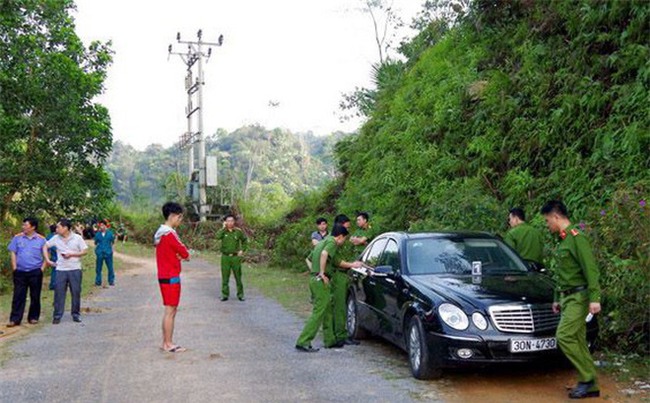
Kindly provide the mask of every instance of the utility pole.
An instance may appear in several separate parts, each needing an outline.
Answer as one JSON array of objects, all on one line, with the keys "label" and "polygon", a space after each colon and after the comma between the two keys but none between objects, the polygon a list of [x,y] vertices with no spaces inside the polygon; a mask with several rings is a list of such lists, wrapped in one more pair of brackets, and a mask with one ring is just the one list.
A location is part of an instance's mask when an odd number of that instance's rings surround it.
[{"label": "utility pole", "polygon": [[[202,30],[198,29],[196,41],[189,41],[181,40],[180,32],[176,35],[177,44],[187,45],[187,52],[174,52],[171,43],[168,48],[169,56],[176,55],[180,57],[187,67],[187,74],[185,78],[185,88],[188,94],[186,111],[187,123],[187,131],[180,138],[179,144],[182,149],[189,149],[188,163],[189,167],[189,180],[192,181],[195,174],[194,162],[195,148],[198,144],[198,181],[199,187],[198,208],[201,221],[205,221],[210,208],[207,203],[207,185],[205,140],[203,124],[203,87],[205,83],[203,72],[203,59],[209,60],[211,53],[211,46],[223,46],[223,35],[219,36],[217,42],[206,42],[202,40]],[[192,118],[197,113],[197,131],[193,132]],[[198,75],[193,81],[192,67],[197,63]],[[197,107],[193,107],[193,97],[197,93]],[[207,52],[203,53],[206,46]]]}]

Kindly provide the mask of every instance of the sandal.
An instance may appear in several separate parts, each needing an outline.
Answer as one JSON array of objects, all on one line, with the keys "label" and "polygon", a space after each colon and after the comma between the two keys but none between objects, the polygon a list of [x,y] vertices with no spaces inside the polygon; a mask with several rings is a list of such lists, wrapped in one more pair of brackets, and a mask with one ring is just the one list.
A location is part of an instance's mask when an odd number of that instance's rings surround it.
[{"label": "sandal", "polygon": [[163,351],[170,353],[183,352],[187,351],[187,349],[178,345],[173,347],[169,349],[163,349]]}]

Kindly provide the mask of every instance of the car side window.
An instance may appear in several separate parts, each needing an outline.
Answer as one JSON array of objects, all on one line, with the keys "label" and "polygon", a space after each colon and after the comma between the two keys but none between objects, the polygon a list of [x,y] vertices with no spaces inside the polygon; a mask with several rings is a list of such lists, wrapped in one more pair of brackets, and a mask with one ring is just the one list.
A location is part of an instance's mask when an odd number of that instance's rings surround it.
[{"label": "car side window", "polygon": [[385,247],[387,242],[387,238],[383,238],[375,240],[366,253],[363,258],[363,263],[370,267],[374,267],[378,265],[380,257]]},{"label": "car side window", "polygon": [[389,239],[382,255],[379,261],[379,265],[383,266],[384,265],[391,266],[395,272],[400,271],[400,263],[399,250],[397,242],[393,239]]}]

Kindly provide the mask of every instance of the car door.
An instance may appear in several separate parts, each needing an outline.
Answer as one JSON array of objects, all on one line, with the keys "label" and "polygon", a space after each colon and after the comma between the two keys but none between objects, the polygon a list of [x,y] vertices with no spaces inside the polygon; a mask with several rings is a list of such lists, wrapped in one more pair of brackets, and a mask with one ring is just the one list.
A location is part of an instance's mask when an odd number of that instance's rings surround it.
[{"label": "car door", "polygon": [[[379,333],[381,327],[380,322],[382,316],[376,307],[380,304],[377,300],[381,295],[381,291],[377,289],[376,277],[369,275],[361,279],[361,292],[357,295],[357,299],[363,303],[363,310],[360,314],[364,327],[374,333]],[[377,265],[387,242],[387,238],[378,238],[372,242],[362,257],[363,267],[372,272]]]},{"label": "car door", "polygon": [[379,330],[382,336],[395,342],[400,338],[402,333],[400,316],[402,300],[400,297],[404,288],[404,284],[401,274],[400,254],[398,244],[395,239],[388,239],[385,247],[379,260],[378,266],[387,267],[391,267],[393,272],[373,275],[374,279],[376,291],[375,306],[380,313]]}]

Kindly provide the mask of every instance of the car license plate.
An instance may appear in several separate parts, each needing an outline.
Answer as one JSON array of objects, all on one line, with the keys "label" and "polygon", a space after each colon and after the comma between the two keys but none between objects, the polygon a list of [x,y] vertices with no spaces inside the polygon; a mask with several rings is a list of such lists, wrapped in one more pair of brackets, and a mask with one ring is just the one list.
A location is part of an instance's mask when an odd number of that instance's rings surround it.
[{"label": "car license plate", "polygon": [[557,349],[557,343],[556,338],[552,337],[551,338],[531,339],[510,339],[509,348],[510,353],[528,352]]}]

